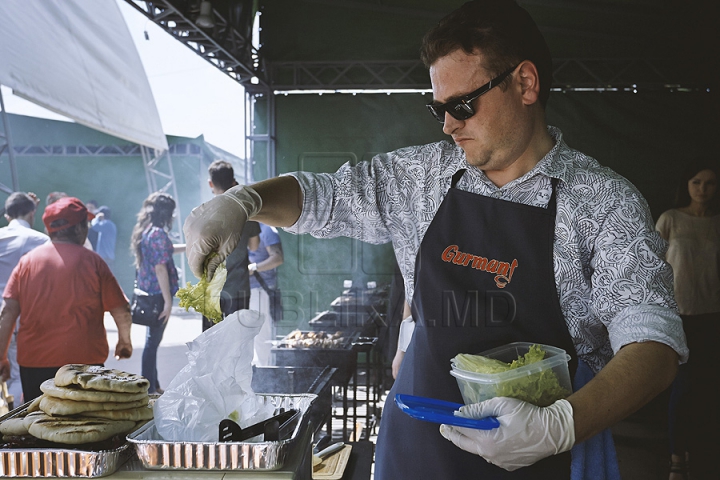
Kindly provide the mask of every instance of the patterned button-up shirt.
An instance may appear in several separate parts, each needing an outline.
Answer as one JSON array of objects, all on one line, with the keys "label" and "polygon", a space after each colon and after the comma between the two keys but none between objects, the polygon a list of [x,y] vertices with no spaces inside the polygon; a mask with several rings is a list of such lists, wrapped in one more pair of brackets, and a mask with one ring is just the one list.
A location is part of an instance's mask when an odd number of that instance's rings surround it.
[{"label": "patterned button-up shirt", "polygon": [[308,233],[319,238],[346,236],[375,244],[392,242],[405,283],[407,298],[413,298],[415,258],[426,231],[450,187],[452,175],[460,169],[468,169],[456,188],[486,196],[546,208],[552,192],[551,178],[559,178],[554,246],[554,270],[561,307],[578,355],[597,373],[623,345],[636,342],[654,341],[670,345],[686,362],[688,351],[673,294],[672,271],[663,258],[668,244],[656,233],[647,202],[629,181],[595,160],[566,145],[558,128],[548,127],[555,141],[554,147],[531,171],[502,187],[494,185],[481,170],[468,164],[462,149],[446,141],[400,149],[352,166],[346,163],[335,173],[291,173],[299,182],[304,195],[303,211],[296,224],[285,229],[292,233]]}]

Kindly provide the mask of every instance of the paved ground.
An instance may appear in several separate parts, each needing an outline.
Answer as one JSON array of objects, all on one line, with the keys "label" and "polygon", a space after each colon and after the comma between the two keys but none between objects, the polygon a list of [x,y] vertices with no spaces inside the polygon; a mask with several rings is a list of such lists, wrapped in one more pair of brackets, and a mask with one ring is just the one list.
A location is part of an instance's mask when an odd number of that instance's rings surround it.
[{"label": "paved ground", "polygon": [[[166,387],[175,376],[187,363],[185,354],[188,350],[186,344],[202,333],[202,322],[199,314],[186,312],[181,308],[175,306],[158,351],[158,372],[161,388]],[[147,328],[143,326],[133,325],[131,334],[134,352],[131,358],[126,360],[115,360],[113,356],[115,346],[117,342],[117,328],[110,315],[106,313],[105,324],[108,335],[108,340],[110,347],[110,356],[104,365],[108,367],[139,374],[141,373],[141,359],[145,341],[145,337]]]},{"label": "paved ground", "polygon": [[[665,412],[666,399],[661,396],[648,406],[613,428],[622,477],[631,480],[668,480],[667,438]],[[187,351],[186,343],[192,340],[202,332],[200,315],[175,307],[158,352],[158,367],[161,386],[166,387],[174,377],[187,363],[185,355]],[[134,351],[131,359],[118,361],[112,358],[112,354],[117,338],[117,330],[109,314],[105,321],[111,353],[111,358],[106,361],[106,366],[140,374],[141,368],[141,357],[145,341],[146,327],[133,325],[132,336]]]}]

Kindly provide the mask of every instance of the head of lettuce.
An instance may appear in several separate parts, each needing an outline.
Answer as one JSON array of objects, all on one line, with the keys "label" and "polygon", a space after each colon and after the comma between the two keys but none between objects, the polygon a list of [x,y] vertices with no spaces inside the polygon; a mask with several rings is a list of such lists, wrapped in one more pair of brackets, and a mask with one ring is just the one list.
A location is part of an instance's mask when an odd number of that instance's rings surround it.
[{"label": "head of lettuce", "polygon": [[212,279],[208,282],[207,279],[207,270],[196,286],[187,281],[187,286],[178,290],[176,294],[180,301],[178,306],[183,307],[188,311],[191,307],[197,312],[201,314],[215,323],[220,322],[223,318],[222,312],[220,306],[220,300],[223,287],[227,277],[227,271],[225,261],[218,266]]}]

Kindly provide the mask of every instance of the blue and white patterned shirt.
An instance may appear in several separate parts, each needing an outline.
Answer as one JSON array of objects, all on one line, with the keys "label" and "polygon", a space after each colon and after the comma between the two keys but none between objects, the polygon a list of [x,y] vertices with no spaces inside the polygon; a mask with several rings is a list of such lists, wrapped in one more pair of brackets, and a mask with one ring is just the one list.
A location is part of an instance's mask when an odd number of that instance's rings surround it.
[{"label": "blue and white patterned shirt", "polygon": [[294,172],[304,194],[303,212],[294,226],[285,229],[292,233],[308,233],[318,238],[349,237],[375,244],[392,242],[405,283],[407,298],[413,298],[415,258],[426,231],[450,187],[452,175],[460,169],[468,169],[456,188],[490,197],[546,208],[552,192],[551,178],[559,178],[554,249],[554,271],[562,310],[578,356],[597,373],[623,345],[636,342],[653,341],[667,344],[679,354],[682,362],[687,360],[688,350],[673,294],[672,270],[663,258],[668,244],[656,233],[647,202],[629,181],[595,160],[566,145],[558,128],[548,127],[555,142],[554,147],[531,171],[502,187],[495,186],[481,170],[468,164],[461,148],[446,141],[404,148],[376,156],[369,162],[360,162],[355,167],[345,163],[335,174]]}]

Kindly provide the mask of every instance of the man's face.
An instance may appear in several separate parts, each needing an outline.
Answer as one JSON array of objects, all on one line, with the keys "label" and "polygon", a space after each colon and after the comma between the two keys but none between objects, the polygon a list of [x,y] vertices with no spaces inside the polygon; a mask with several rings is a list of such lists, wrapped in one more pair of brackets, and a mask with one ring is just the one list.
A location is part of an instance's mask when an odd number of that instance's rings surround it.
[{"label": "man's face", "polygon": [[[468,163],[488,172],[506,170],[514,166],[527,150],[530,139],[532,121],[529,110],[524,107],[516,70],[509,79],[510,84],[507,88],[499,87],[494,88],[472,102],[476,114],[465,120],[458,120],[446,113],[443,129],[465,152]],[[483,57],[481,53],[469,55],[461,50],[456,50],[448,55],[437,60],[430,68],[434,102],[444,103],[468,94],[491,80],[496,72],[488,72],[483,65]]]}]

